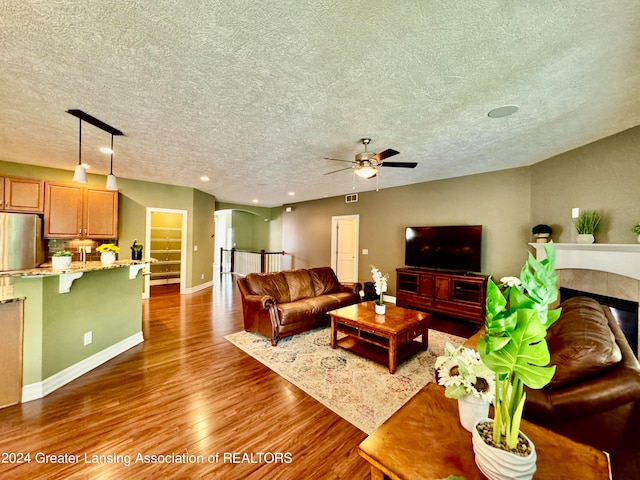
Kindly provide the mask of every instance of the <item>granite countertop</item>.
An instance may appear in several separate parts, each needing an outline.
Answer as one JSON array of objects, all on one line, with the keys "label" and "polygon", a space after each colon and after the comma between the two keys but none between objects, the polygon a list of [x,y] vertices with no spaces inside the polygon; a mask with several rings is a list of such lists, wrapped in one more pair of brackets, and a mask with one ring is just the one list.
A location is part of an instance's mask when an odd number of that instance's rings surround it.
[{"label": "granite countertop", "polygon": [[119,260],[109,265],[103,265],[100,261],[72,262],[70,267],[66,269],[53,269],[50,263],[43,264],[39,267],[31,269],[0,272],[0,277],[23,277],[46,276],[66,274],[70,273],[87,272],[112,269],[134,265],[139,265],[147,263],[143,261],[125,260]]}]

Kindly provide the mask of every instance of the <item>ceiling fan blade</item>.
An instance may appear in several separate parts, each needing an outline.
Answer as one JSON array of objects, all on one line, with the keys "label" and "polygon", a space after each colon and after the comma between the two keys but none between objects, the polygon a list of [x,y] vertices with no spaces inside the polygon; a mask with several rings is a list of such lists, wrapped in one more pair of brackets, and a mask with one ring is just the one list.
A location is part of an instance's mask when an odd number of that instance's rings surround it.
[{"label": "ceiling fan blade", "polygon": [[400,152],[397,151],[393,149],[388,149],[386,150],[378,153],[373,156],[372,159],[376,160],[378,162],[382,161],[386,158],[399,154]]},{"label": "ceiling fan blade", "polygon": [[346,170],[350,170],[354,167],[348,167],[344,168],[337,170],[325,173],[322,175],[327,175],[339,172]]},{"label": "ceiling fan blade", "polygon": [[339,159],[327,157],[323,157],[323,159],[327,160],[338,161],[342,162],[355,163],[355,162],[349,160]]},{"label": "ceiling fan blade", "polygon": [[389,167],[408,168],[414,168],[418,165],[417,164],[416,162],[383,162],[380,166],[385,167]]}]

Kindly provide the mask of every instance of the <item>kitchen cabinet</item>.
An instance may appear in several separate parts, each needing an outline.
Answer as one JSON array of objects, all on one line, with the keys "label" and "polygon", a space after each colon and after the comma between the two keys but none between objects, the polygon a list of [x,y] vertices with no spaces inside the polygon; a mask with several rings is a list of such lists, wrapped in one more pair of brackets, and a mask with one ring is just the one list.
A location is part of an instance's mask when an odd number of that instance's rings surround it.
[{"label": "kitchen cabinet", "polygon": [[466,319],[479,324],[484,323],[487,275],[477,274],[467,274],[412,268],[397,268],[397,281],[396,304],[403,307],[430,312],[443,314]]},{"label": "kitchen cabinet", "polygon": [[94,187],[81,187],[73,185],[46,182],[45,194],[44,238],[106,239],[116,239],[118,234],[118,192]]},{"label": "kitchen cabinet", "polygon": [[41,213],[44,211],[44,181],[35,179],[28,179],[8,177],[0,177],[0,210],[10,212]]}]

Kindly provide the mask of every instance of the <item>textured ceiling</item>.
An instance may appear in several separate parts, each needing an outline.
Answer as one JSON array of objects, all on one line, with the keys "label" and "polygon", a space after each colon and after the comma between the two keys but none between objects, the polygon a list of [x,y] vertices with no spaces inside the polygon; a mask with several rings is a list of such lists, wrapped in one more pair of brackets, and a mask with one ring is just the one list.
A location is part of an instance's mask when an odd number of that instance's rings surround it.
[{"label": "textured ceiling", "polygon": [[[149,0],[125,1],[5,0],[0,7],[0,156],[3,160],[72,170],[78,158],[78,120],[65,111],[78,108],[125,132],[115,139],[114,173],[121,177],[195,187],[228,202],[273,206],[354,192],[351,171],[322,175],[346,165],[322,157],[351,159],[362,150],[358,139],[371,136],[370,152],[393,148],[402,152],[392,160],[419,163],[417,169],[381,169],[378,180],[381,188],[528,165],[640,124],[640,2],[636,0],[543,0],[532,2],[505,0],[417,0],[279,1]],[[108,174],[108,156],[96,151],[111,141],[107,133],[90,126],[83,128],[83,157],[93,173]],[[520,111],[506,118],[489,119],[488,111],[503,105],[517,105]],[[376,189],[376,180],[355,180],[356,191]]]}]

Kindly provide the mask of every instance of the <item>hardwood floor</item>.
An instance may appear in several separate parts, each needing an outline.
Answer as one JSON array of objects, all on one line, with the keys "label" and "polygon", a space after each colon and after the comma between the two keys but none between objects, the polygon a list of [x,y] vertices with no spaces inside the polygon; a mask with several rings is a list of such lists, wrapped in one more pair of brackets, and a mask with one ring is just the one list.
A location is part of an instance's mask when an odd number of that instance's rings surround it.
[{"label": "hardwood floor", "polygon": [[[173,287],[153,287],[151,299],[144,301],[143,318],[144,342],[42,399],[0,410],[0,479],[35,479],[74,478],[85,479],[209,478],[232,479],[369,479],[369,465],[358,455],[356,446],[366,437],[364,433],[224,339],[224,335],[243,329],[239,294],[230,275],[223,275],[212,289],[181,296]],[[30,455],[30,462],[19,464],[12,454]]]}]

